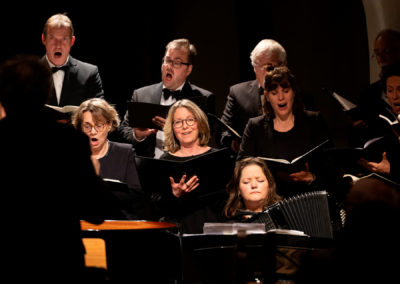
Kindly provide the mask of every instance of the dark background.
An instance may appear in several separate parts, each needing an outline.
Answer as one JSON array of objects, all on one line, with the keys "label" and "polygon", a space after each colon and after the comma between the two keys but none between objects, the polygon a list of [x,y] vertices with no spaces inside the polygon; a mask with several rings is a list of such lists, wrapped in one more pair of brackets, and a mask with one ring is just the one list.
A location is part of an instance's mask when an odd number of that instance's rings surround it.
[{"label": "dark background", "polygon": [[213,1],[209,0],[197,1],[174,0],[160,3],[151,1],[129,2],[108,1],[104,2],[89,2],[58,4],[40,7],[33,4],[14,3],[0,12],[0,21],[2,33],[1,60],[17,53],[31,53],[44,56],[45,50],[41,42],[42,29],[48,17],[59,12],[66,12],[74,24],[76,40],[70,54],[78,59],[98,65],[104,86],[106,99],[115,105],[122,117],[126,109],[126,103],[135,88],[159,82],[161,78],[161,59],[164,54],[165,46],[171,39],[186,37],[197,47],[198,54],[190,82],[216,93],[217,99],[217,114],[221,116],[230,85],[255,78],[249,57],[251,51],[262,38],[273,38],[284,46],[288,54],[288,65],[294,71],[302,92],[309,95],[311,105],[322,112],[336,141],[341,144],[346,134],[347,119],[337,106],[320,89],[325,86],[354,101],[361,90],[369,84],[369,59],[366,20],[361,0],[307,0],[301,1],[279,0],[251,1]]}]

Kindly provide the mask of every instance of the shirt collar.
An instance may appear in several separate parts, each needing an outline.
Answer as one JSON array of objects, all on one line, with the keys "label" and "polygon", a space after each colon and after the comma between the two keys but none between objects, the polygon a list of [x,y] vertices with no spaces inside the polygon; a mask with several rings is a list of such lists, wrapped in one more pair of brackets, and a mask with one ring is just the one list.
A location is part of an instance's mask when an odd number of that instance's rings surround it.
[{"label": "shirt collar", "polygon": [[[185,82],[181,85],[175,90],[173,91],[181,91],[182,90],[184,85],[186,82]],[[164,84],[163,85],[163,89],[166,88]]]},{"label": "shirt collar", "polygon": [[51,69],[51,67],[59,67],[67,65],[67,64],[69,61],[70,56],[69,55],[65,63],[60,66],[57,66],[50,62],[50,61],[47,56],[47,53],[45,57]]}]

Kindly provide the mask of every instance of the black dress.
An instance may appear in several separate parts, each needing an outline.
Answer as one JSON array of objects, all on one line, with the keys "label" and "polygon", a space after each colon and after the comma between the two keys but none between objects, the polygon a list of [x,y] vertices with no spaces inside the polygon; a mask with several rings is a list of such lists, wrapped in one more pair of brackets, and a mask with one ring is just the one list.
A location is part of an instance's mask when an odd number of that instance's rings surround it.
[{"label": "black dress", "polygon": [[104,179],[116,180],[123,183],[109,181],[108,183],[109,187],[112,192],[121,202],[121,207],[118,213],[114,216],[109,217],[113,219],[128,219],[132,220],[139,219],[155,219],[155,209],[152,205],[150,199],[146,196],[142,190],[136,166],[135,156],[136,156],[135,150],[131,144],[108,141],[109,145],[109,149],[105,156],[99,159],[100,167],[100,176]]},{"label": "black dress", "polygon": [[[161,196],[158,204],[162,212],[163,220],[177,223],[181,233],[186,233],[190,234],[203,233],[203,226],[205,222],[217,222],[221,220],[222,210],[226,196],[225,188],[215,189],[212,194],[201,194],[201,180],[200,185],[193,191],[177,199],[172,193],[172,188],[168,193]],[[160,158],[178,161],[184,161],[199,156],[178,157],[165,152]],[[203,155],[217,151],[215,148],[211,148],[211,149],[202,155]]]}]

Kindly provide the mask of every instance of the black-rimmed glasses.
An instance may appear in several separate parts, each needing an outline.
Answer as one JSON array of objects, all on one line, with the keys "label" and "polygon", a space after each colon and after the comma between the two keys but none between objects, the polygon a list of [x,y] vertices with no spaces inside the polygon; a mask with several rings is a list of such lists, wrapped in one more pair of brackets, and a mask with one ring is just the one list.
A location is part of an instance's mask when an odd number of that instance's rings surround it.
[{"label": "black-rimmed glasses", "polygon": [[178,60],[174,60],[165,58],[162,59],[162,64],[168,65],[172,65],[171,66],[178,69],[179,68],[183,65],[189,66],[190,64],[191,63],[183,62]]},{"label": "black-rimmed glasses", "polygon": [[194,118],[189,118],[187,119],[181,120],[177,120],[173,122],[173,127],[176,128],[182,128],[183,126],[184,121],[188,126],[193,126],[196,121],[196,119]]}]

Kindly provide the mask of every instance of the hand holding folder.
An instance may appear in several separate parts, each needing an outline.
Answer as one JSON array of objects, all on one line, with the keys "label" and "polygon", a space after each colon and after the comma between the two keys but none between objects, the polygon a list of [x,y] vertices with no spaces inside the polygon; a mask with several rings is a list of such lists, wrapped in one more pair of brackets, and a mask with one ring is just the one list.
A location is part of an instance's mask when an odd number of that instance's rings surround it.
[{"label": "hand holding folder", "polygon": [[161,130],[160,124],[156,124],[153,119],[157,116],[165,119],[168,113],[170,106],[166,105],[155,104],[142,102],[128,102],[129,122],[130,126],[136,128],[148,128],[152,129],[155,128]]},{"label": "hand holding folder", "polygon": [[199,188],[194,191],[201,195],[210,193],[216,190],[224,189],[228,181],[232,174],[234,162],[230,156],[229,148],[218,149],[218,150],[194,157],[194,158],[184,161],[165,160],[139,156],[136,157],[137,168],[141,184],[144,191],[163,193],[171,191],[170,176],[176,181],[181,181],[183,174],[186,177],[185,182],[191,184],[190,178],[194,176],[198,177]]}]

